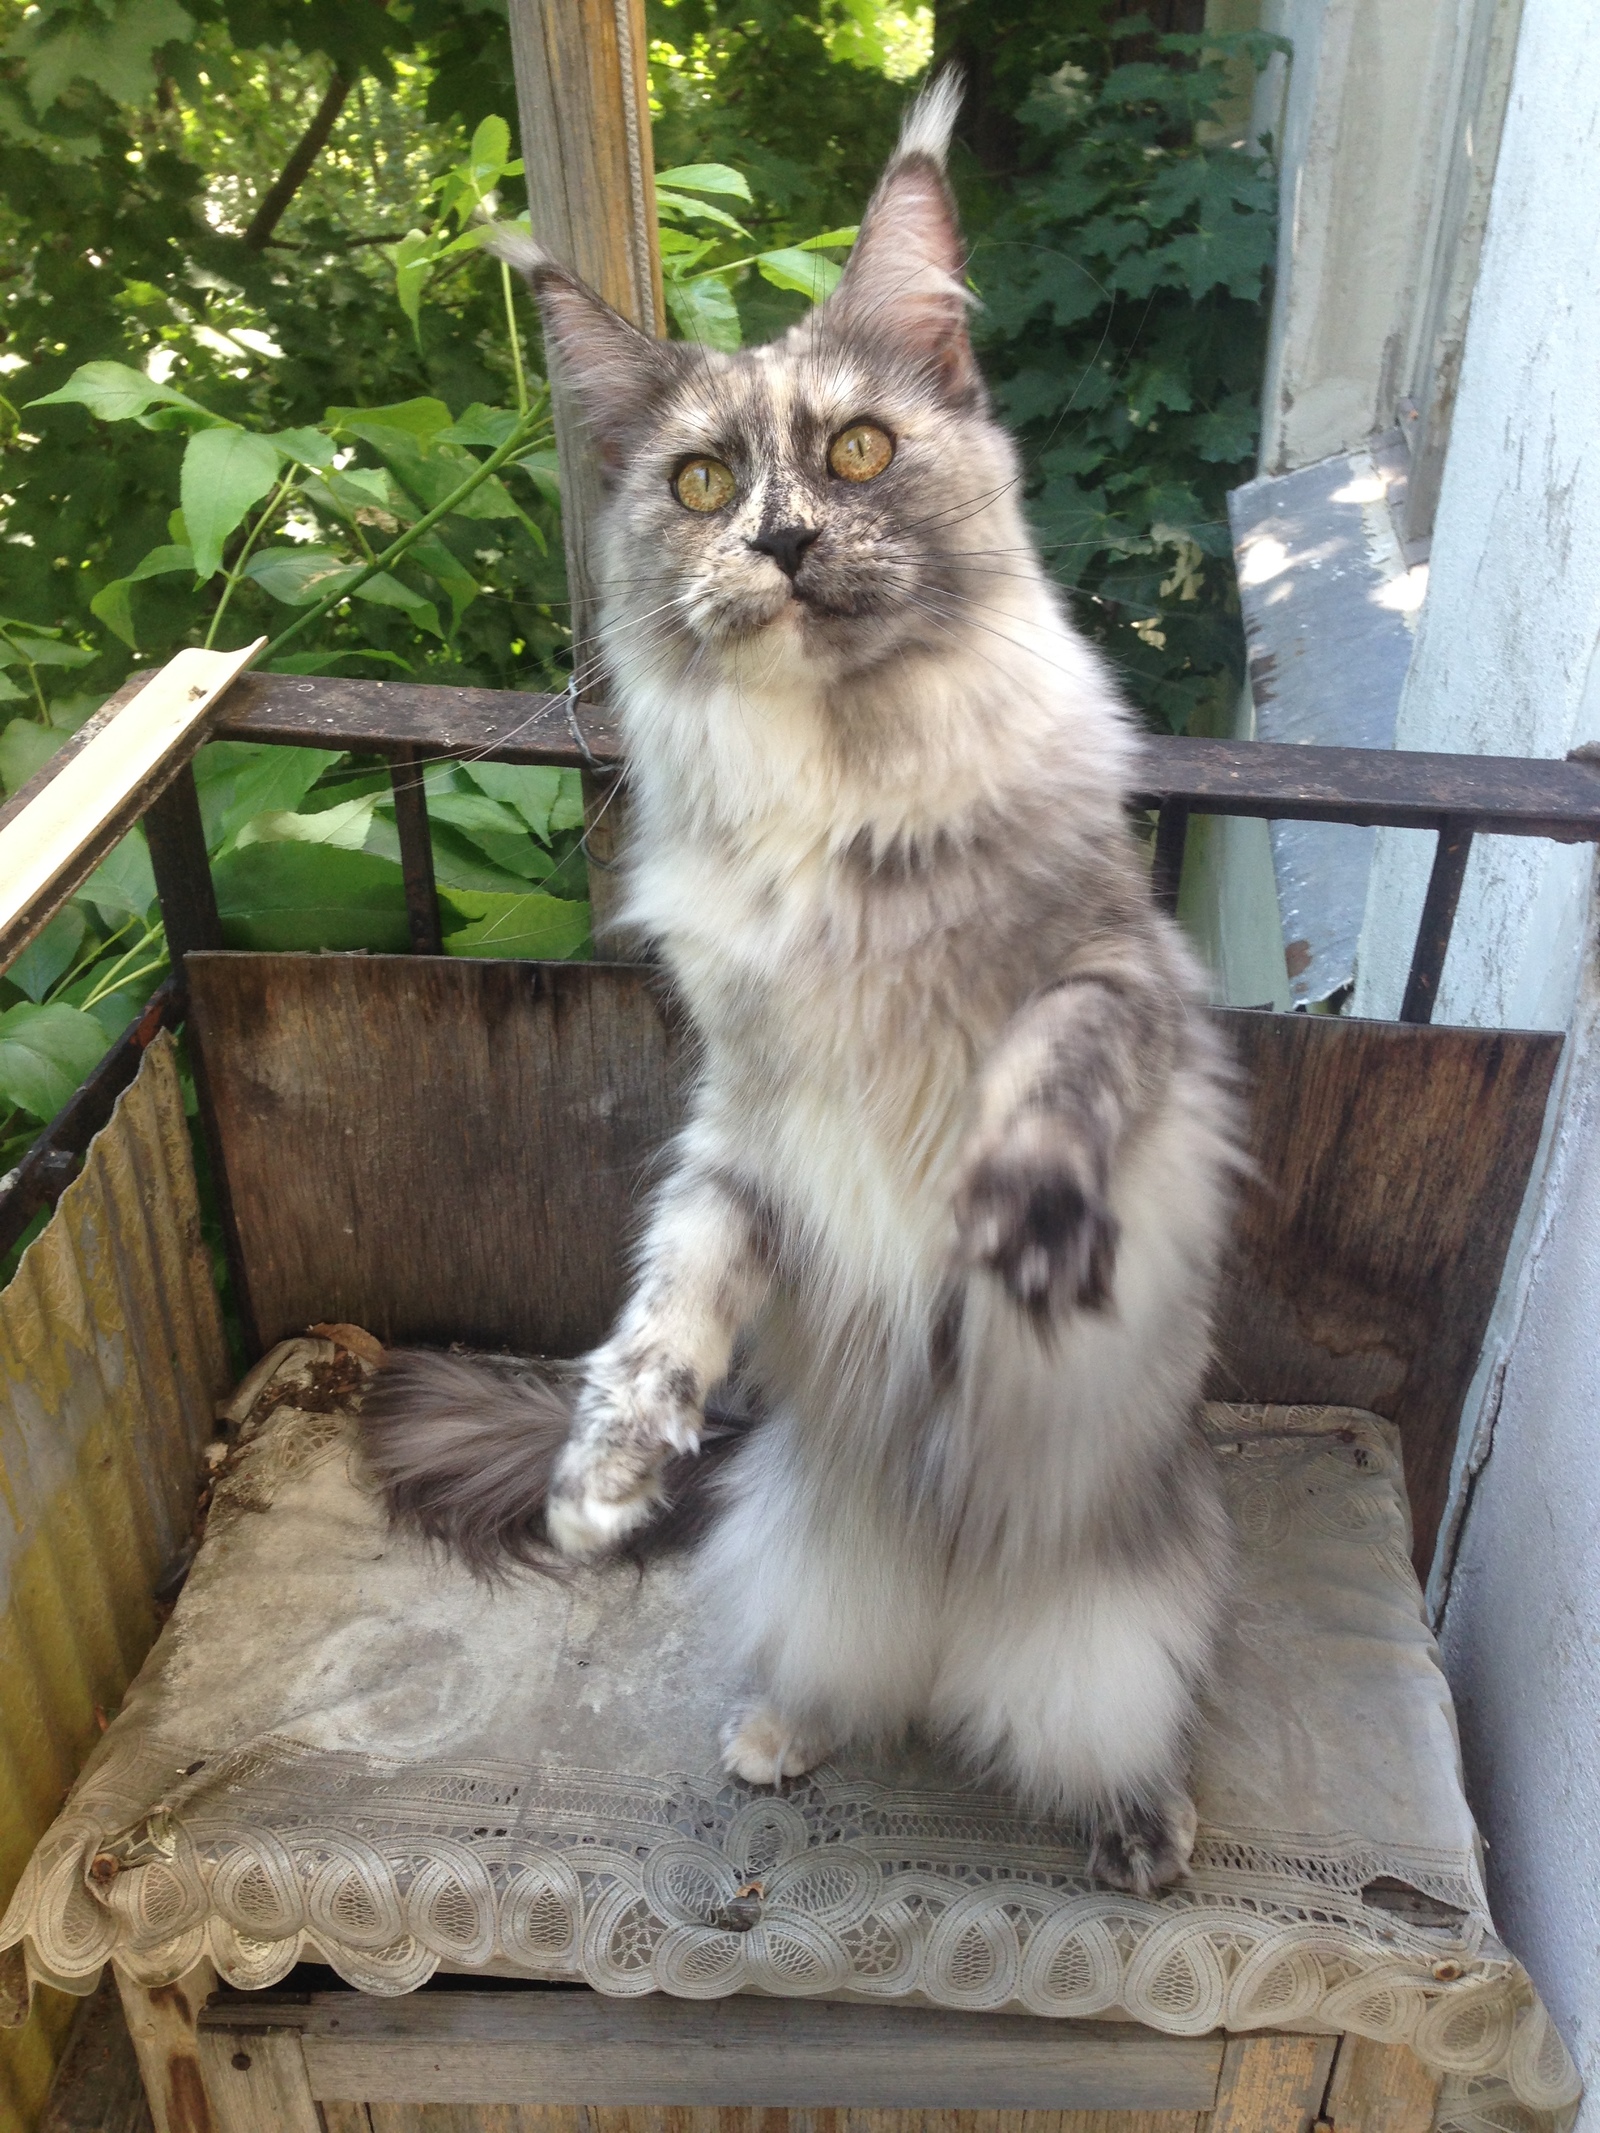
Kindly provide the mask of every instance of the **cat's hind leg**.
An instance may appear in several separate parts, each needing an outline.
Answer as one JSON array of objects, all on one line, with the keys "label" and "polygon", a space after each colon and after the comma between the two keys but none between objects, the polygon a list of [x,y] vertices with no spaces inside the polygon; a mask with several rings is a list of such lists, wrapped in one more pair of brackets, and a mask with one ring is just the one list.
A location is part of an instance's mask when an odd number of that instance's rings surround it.
[{"label": "cat's hind leg", "polygon": [[1195,1816],[1184,1785],[1197,1693],[1210,1657],[1215,1596],[1204,1577],[1184,1579],[1174,1567],[1137,1575],[1092,1564],[1065,1567],[1029,1590],[982,1581],[952,1581],[947,1647],[932,1700],[935,1726],[1036,1813],[1079,1818],[1092,1832],[1091,1871],[1110,1884],[1147,1895],[1183,1877],[1193,1848]]},{"label": "cat's hind leg", "polygon": [[763,1423],[735,1453],[717,1484],[722,1506],[698,1558],[697,1575],[713,1632],[752,1694],[731,1717],[722,1737],[724,1766],[751,1783],[772,1784],[809,1768],[844,1741],[892,1741],[925,1714],[937,1653],[940,1615],[936,1572],[906,1521],[884,1516],[868,1495],[809,1473],[792,1419],[781,1412]]}]

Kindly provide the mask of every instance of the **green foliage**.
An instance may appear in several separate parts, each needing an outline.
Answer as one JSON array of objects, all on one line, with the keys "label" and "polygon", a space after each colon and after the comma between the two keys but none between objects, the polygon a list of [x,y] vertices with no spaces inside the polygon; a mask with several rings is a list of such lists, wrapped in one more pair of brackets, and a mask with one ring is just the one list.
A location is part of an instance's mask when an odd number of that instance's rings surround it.
[{"label": "green foliage", "polygon": [[1079,40],[1080,54],[1037,83],[1018,113],[1030,154],[1026,173],[1003,193],[981,188],[972,276],[985,302],[975,332],[1001,408],[1025,445],[1032,515],[1055,576],[1080,596],[1073,604],[1154,723],[1178,732],[1231,704],[1243,666],[1224,495],[1253,470],[1265,326],[1264,283],[1274,255],[1276,184],[1268,164],[1206,123],[1233,88],[1227,63],[1239,53],[1259,65],[1279,40],[1253,34],[1230,37],[1167,36],[1156,41],[1161,58],[1118,65],[1109,40]]}]

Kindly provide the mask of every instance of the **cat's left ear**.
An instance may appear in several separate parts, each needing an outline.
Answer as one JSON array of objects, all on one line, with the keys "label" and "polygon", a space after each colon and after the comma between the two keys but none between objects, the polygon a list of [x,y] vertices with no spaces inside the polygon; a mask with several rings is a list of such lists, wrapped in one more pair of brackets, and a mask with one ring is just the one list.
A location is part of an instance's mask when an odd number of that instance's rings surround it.
[{"label": "cat's left ear", "polygon": [[612,473],[625,461],[630,440],[646,425],[659,399],[679,380],[681,358],[673,344],[654,339],[641,332],[523,232],[501,226],[491,236],[488,247],[525,276],[539,304],[551,366],[575,398],[594,439],[603,467]]},{"label": "cat's left ear", "polygon": [[825,308],[830,325],[885,343],[929,373],[951,400],[963,405],[982,395],[982,385],[968,330],[969,297],[964,284],[965,248],[944,170],[948,144],[964,90],[960,73],[947,67],[920,96],[907,115],[897,149],[875,191],[842,279]]}]

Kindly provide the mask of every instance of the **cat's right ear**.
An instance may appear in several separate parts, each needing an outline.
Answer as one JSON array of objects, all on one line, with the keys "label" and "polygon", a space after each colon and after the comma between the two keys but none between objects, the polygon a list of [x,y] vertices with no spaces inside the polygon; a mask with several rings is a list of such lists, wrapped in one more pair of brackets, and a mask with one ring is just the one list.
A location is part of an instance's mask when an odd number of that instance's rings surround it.
[{"label": "cat's right ear", "polygon": [[539,304],[551,368],[578,403],[605,467],[614,472],[626,459],[628,443],[679,375],[679,358],[673,344],[647,337],[522,231],[502,227],[494,232],[487,247],[525,276]]}]

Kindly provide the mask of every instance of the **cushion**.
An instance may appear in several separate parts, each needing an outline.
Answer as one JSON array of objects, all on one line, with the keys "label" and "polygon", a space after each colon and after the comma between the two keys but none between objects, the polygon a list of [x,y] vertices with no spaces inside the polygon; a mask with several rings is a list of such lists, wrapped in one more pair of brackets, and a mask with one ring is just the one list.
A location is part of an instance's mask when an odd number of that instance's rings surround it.
[{"label": "cushion", "polygon": [[1413,1574],[1396,1431],[1369,1413],[1327,1408],[1210,1405],[1204,1423],[1243,1542],[1243,1580],[1195,1755],[1200,1828],[1190,1880],[1153,1901],[1095,1885],[1075,1831],[1031,1821],[920,1742],[887,1762],[845,1752],[780,1791],[754,1790],[717,1769],[718,1722],[737,1692],[677,1559],[485,1585],[417,1537],[393,1531],[360,1477],[349,1422],[377,1345],[353,1328],[274,1349],[232,1403],[237,1434],[216,1474],[204,1540],[173,1615],[0,1922],[0,1947],[24,1942],[30,1975],[82,1994],[110,1958],[147,1985],[172,1980],[205,1956],[237,1987],[275,1984],[300,1959],[321,1960],[371,1994],[412,1991],[439,1968],[584,1981],[603,1993],[810,1995],[1135,2021],[1178,2035],[1269,2027],[1345,2031],[1406,2045],[1447,2076],[1443,2122],[1464,2126],[1570,2119],[1578,2088],[1571,2063],[1521,1967],[1494,1934],[1449,1697]]}]

